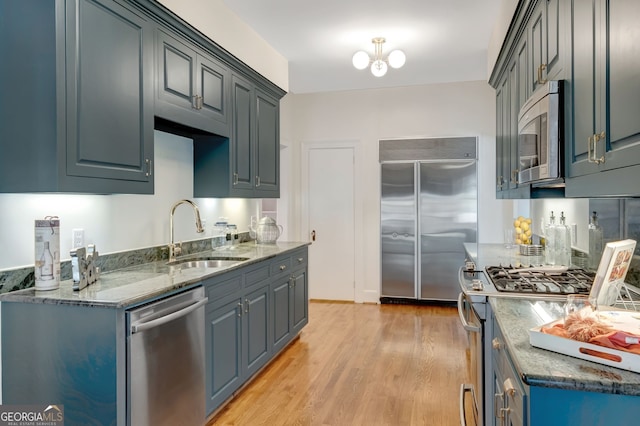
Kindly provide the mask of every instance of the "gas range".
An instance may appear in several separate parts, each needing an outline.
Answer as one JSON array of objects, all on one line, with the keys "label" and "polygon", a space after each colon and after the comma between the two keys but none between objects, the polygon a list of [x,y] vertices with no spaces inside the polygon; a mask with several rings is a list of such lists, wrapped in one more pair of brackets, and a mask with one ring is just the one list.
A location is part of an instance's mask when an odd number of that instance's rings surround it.
[{"label": "gas range", "polygon": [[540,272],[509,266],[488,266],[481,270],[471,268],[467,265],[459,270],[459,280],[462,291],[475,302],[480,302],[488,296],[496,297],[527,298],[565,301],[568,294],[589,294],[596,273],[579,268],[571,268],[564,272]]},{"label": "gas range", "polygon": [[511,266],[489,266],[484,269],[489,278],[498,291],[502,292],[521,293],[536,295],[546,295],[557,296],[571,294],[583,294],[588,295],[591,289],[595,276],[595,272],[591,272],[580,268],[570,268],[562,272],[544,272],[533,270],[529,268],[515,268]]}]

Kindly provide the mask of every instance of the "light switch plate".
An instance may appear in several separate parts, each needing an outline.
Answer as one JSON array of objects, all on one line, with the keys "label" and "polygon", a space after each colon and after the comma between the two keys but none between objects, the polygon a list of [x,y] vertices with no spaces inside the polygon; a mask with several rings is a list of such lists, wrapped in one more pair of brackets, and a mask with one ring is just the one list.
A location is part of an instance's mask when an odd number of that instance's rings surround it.
[{"label": "light switch plate", "polygon": [[83,247],[84,245],[84,229],[80,228],[77,228],[72,230],[72,248],[76,248]]}]

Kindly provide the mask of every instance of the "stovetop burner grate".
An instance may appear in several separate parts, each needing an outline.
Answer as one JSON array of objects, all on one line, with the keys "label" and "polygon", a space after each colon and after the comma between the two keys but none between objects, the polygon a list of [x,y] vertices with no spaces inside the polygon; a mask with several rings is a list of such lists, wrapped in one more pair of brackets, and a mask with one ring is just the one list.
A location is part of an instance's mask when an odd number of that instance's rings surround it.
[{"label": "stovetop burner grate", "polygon": [[579,268],[572,268],[565,272],[561,273],[554,273],[531,271],[517,271],[518,268],[511,266],[493,266],[485,268],[486,273],[498,291],[505,292],[541,294],[555,294],[559,295],[574,294],[589,294],[595,275],[596,274]]}]

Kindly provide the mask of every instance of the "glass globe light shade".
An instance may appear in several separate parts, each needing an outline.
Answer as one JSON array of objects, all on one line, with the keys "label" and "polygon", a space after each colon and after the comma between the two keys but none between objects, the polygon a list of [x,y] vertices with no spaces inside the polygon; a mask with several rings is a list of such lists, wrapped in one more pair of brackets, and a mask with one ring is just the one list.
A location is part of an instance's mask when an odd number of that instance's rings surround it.
[{"label": "glass globe light shade", "polygon": [[377,59],[379,60],[374,61],[372,65],[371,66],[371,71],[373,75],[377,77],[381,77],[385,75],[387,71],[387,65],[383,60]]},{"label": "glass globe light shade", "polygon": [[368,54],[364,51],[358,51],[353,55],[352,62],[355,68],[361,70],[365,69],[369,65],[370,59]]},{"label": "glass globe light shade", "polygon": [[402,67],[405,63],[406,61],[406,57],[403,51],[399,50],[395,50],[390,53],[388,57],[389,65],[394,68],[398,68]]}]

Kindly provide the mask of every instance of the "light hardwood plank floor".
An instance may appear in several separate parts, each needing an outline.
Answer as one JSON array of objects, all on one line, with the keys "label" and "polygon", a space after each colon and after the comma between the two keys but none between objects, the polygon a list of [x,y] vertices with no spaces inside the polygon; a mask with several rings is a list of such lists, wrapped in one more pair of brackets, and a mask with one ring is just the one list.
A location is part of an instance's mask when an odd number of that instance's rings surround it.
[{"label": "light hardwood plank floor", "polygon": [[468,361],[467,338],[454,307],[398,305],[373,305],[311,302],[309,308],[309,323],[303,330],[299,339],[292,344],[234,399],[209,422],[207,426],[220,425],[459,425],[458,405],[460,384],[468,381]]}]

